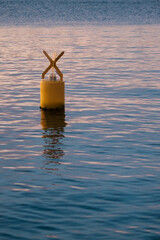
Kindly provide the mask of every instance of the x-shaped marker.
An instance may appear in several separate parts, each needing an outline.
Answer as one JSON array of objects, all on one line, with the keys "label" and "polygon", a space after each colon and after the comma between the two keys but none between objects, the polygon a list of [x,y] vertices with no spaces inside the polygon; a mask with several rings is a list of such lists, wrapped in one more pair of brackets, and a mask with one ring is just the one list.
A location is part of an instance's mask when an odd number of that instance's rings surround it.
[{"label": "x-shaped marker", "polygon": [[49,55],[48,55],[46,51],[43,50],[43,52],[50,62],[50,64],[42,74],[42,79],[44,79],[46,73],[53,67],[54,67],[58,75],[60,76],[60,80],[63,81],[63,74],[62,73],[57,66],[56,63],[64,53],[64,51],[59,54],[55,59],[54,61]]}]

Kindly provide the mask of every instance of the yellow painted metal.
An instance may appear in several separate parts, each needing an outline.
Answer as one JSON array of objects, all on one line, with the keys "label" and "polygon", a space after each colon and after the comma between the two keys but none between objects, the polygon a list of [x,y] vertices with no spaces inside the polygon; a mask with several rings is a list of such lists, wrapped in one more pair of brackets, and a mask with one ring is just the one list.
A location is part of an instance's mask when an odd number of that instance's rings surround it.
[{"label": "yellow painted metal", "polygon": [[63,81],[63,75],[59,68],[57,67],[56,63],[61,57],[64,53],[64,51],[55,58],[55,60],[51,60],[53,59],[48,55],[46,51],[43,51],[43,52],[50,62],[50,64],[42,74],[42,79],[44,79],[45,75],[52,67],[55,68],[56,71],[59,76],[60,76],[60,80]]},{"label": "yellow painted metal", "polygon": [[[55,53],[53,59],[48,55],[46,51],[43,51],[43,52],[48,59],[50,63],[50,64],[42,74],[42,79],[40,83],[40,107],[43,109],[63,109],[65,104],[65,91],[64,86],[63,75],[59,68],[58,68],[56,64],[57,62],[61,57],[64,53],[65,52],[61,52],[56,58]],[[49,79],[45,79],[45,75],[52,67],[52,73],[53,77],[48,80]],[[54,67],[56,71],[56,73],[60,76],[60,80],[56,81],[54,79]]]},{"label": "yellow painted metal", "polygon": [[64,81],[58,81],[48,80],[42,79],[40,83],[40,107],[43,109],[57,109],[64,108],[65,102],[65,92]]}]

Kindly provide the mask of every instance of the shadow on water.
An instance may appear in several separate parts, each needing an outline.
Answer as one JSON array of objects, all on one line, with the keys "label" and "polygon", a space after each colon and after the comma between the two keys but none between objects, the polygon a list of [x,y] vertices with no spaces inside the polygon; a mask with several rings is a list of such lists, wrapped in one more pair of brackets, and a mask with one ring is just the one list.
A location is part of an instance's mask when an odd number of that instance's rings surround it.
[{"label": "shadow on water", "polygon": [[[41,110],[41,124],[43,132],[42,133],[42,138],[44,139],[44,143],[43,148],[44,148],[43,152],[43,156],[47,159],[51,159],[48,161],[47,160],[47,164],[54,163],[60,164],[59,159],[63,157],[64,153],[62,147],[62,141],[64,137],[64,130],[66,125],[67,125],[65,121],[65,111],[63,110],[55,110],[49,111]],[[55,160],[50,160],[53,159]]]}]

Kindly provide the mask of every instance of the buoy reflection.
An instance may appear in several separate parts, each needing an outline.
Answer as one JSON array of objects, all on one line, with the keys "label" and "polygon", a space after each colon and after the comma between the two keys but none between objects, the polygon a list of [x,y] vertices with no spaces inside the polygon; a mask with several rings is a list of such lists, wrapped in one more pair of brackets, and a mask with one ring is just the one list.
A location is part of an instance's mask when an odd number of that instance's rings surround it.
[{"label": "buoy reflection", "polygon": [[[42,133],[42,138],[44,139],[44,143],[43,148],[44,148],[43,152],[43,156],[46,158],[51,159],[55,159],[54,163],[59,163],[58,159],[62,158],[64,154],[62,147],[62,144],[64,136],[64,129],[66,125],[65,118],[65,114],[64,110],[57,110],[49,111],[41,110],[41,124],[43,132]],[[57,158],[57,162],[56,160]]]}]

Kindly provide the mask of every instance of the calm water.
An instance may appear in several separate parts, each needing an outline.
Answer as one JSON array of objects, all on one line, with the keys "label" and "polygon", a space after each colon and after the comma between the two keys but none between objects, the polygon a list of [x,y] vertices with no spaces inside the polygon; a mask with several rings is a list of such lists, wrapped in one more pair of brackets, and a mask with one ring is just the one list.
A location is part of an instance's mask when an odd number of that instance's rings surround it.
[{"label": "calm water", "polygon": [[[36,23],[32,28],[25,14],[26,26],[20,25],[21,17],[9,16],[6,9],[6,18],[1,16],[0,39],[0,141],[0,240],[7,240],[58,239],[62,240],[79,239],[125,240],[136,239],[141,240],[160,239],[160,94],[160,26],[158,21],[154,24],[121,24],[117,24],[93,23],[88,16],[87,23],[81,24],[78,19],[75,25],[76,14],[72,24],[65,24],[66,20],[58,26],[52,24],[49,28],[44,24],[38,27],[38,16],[34,17]],[[39,98],[41,74],[48,65],[48,61],[43,54],[43,48],[51,55],[54,49],[60,51],[64,50],[65,54],[57,64],[64,74],[66,100],[65,112],[44,112],[39,109]],[[5,9],[10,8],[14,1],[6,1]],[[45,21],[52,22],[46,17]],[[145,5],[148,10],[150,5]],[[33,6],[32,11],[37,8]]]},{"label": "calm water", "polygon": [[48,26],[53,25],[62,25],[71,24],[71,25],[79,23],[84,24],[88,23],[109,24],[155,24],[160,23],[160,0],[37,0],[0,0],[0,25],[32,25]]}]

